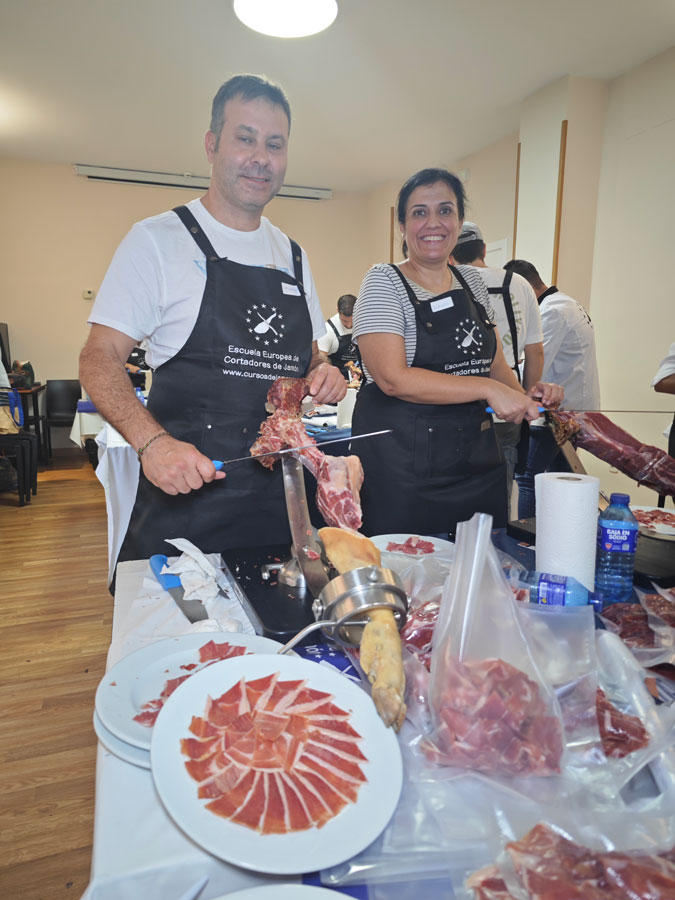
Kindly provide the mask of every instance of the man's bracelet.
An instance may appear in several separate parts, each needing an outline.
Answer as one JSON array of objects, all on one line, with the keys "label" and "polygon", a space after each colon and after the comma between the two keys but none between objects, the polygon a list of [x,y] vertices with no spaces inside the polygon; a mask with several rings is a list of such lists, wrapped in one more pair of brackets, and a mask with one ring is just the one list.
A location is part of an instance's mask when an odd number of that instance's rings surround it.
[{"label": "man's bracelet", "polygon": [[163,436],[169,436],[169,432],[165,431],[160,431],[152,437],[141,447],[137,451],[137,456],[140,463],[142,455],[145,451],[154,441]]}]

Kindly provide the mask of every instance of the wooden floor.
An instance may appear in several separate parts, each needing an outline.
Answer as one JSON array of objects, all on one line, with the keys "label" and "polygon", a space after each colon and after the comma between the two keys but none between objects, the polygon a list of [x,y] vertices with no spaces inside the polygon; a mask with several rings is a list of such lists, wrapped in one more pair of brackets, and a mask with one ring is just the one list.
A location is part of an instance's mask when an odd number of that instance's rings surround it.
[{"label": "wooden floor", "polygon": [[107,590],[107,537],[104,493],[84,452],[75,450],[56,451],[52,466],[40,470],[37,494],[29,505],[19,509],[16,494],[0,493],[0,805],[0,896],[6,900],[79,900],[88,883],[92,846],[96,741],[92,726],[94,693],[104,671],[112,624],[112,599]]}]

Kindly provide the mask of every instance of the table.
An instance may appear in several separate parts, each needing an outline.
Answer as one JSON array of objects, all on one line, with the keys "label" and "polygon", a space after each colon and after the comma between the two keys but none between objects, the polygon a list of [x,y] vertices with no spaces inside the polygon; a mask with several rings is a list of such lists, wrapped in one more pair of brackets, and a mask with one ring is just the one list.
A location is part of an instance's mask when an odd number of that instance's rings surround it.
[{"label": "table", "polygon": [[79,446],[84,448],[87,439],[94,439],[101,431],[106,424],[104,419],[98,412],[80,411],[79,407],[75,415],[70,434],[70,440]]},{"label": "table", "polygon": [[[97,760],[95,824],[91,882],[81,900],[175,900],[206,875],[210,879],[200,899],[209,900],[254,885],[293,881],[245,871],[213,858],[181,833],[164,811],[153,785],[151,773],[128,765],[99,747]],[[487,864],[479,853],[473,862],[473,842],[486,842],[498,799],[514,815],[523,816],[523,831],[541,819],[539,804],[551,811],[544,796],[530,798],[494,783],[487,792],[474,793],[484,782],[467,774],[462,778],[441,779],[428,790],[424,781],[408,783],[414,795],[424,801],[415,814],[431,816],[425,840],[430,841],[429,849],[442,855],[443,867],[428,868],[427,846],[413,863],[420,878],[437,873],[440,893],[436,893],[433,880],[418,885],[429,896],[448,897],[446,867],[461,878],[469,852],[471,869]],[[169,636],[203,629],[203,622],[190,627],[167,595],[157,595],[157,587],[145,560],[119,564],[113,622],[113,638],[108,657],[108,667],[140,646]],[[618,801],[616,808],[602,812],[602,824],[611,840],[620,841],[628,823],[641,816],[642,826],[648,831],[648,817],[658,815],[652,810],[642,814],[639,804],[653,796],[650,784],[637,784],[629,799]],[[410,806],[410,797],[397,824],[403,828],[389,833],[390,846],[368,848],[373,864],[391,875],[398,855],[405,856]],[[675,769],[669,764],[668,782],[659,791],[664,799],[662,816],[670,817],[675,809]],[[395,884],[376,885],[372,898],[415,896],[411,882],[401,885],[408,893],[397,893]],[[493,542],[512,552],[515,542],[502,532],[493,533]],[[360,886],[342,890],[361,898],[368,896]],[[361,878],[364,862],[362,856],[356,859],[356,877]],[[532,549],[518,545],[518,553],[531,554]],[[555,806],[553,816],[567,816]],[[407,874],[406,863],[403,859],[400,875]],[[447,861],[448,849],[453,849],[451,864]],[[583,787],[575,802],[587,793]]]},{"label": "table", "polygon": [[99,452],[99,463],[95,470],[96,476],[104,488],[106,501],[108,533],[108,584],[112,581],[116,563],[129,523],[136,495],[140,468],[140,464],[136,453],[120,433],[108,423],[104,423],[104,427],[96,436]]},{"label": "table", "polygon": [[[41,393],[46,390],[46,384],[36,383],[29,389],[17,389],[22,401],[24,412],[24,428],[33,427],[38,440],[39,453],[40,461],[49,466],[49,458],[46,445],[46,435],[42,427],[42,423],[46,418],[45,414],[40,415],[39,402],[39,398]],[[32,401],[32,415],[28,413],[28,401],[30,397]]]},{"label": "table", "polygon": [[[265,884],[299,882],[299,877],[274,877],[247,871],[221,861],[202,850],[176,827],[165,811],[156,793],[150,771],[123,762],[99,745],[97,755],[95,820],[91,880],[81,900],[176,900],[205,875],[209,881],[199,900],[211,900],[225,893]],[[108,669],[129,653],[150,642],[197,629],[202,623],[190,626],[167,594],[160,593],[147,561],[122,562],[118,568],[115,597],[112,641],[108,656]]]}]

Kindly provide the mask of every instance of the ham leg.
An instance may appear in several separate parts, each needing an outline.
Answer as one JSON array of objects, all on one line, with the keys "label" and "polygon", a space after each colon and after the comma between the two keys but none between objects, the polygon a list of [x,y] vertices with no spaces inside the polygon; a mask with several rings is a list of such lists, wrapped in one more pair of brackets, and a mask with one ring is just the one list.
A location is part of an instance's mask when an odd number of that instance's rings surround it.
[{"label": "ham leg", "polygon": [[[327,524],[357,532],[361,525],[361,513],[359,493],[363,479],[363,472],[360,461],[357,456],[337,457],[325,455],[305,430],[301,418],[301,405],[303,398],[309,394],[309,379],[280,378],[274,382],[268,393],[268,402],[274,409],[273,414],[261,424],[259,437],[250,449],[251,455],[255,456],[269,452],[308,444],[312,445],[294,454],[314,476],[317,482],[316,504]],[[279,457],[269,456],[259,460],[262,465],[271,469]]]},{"label": "ham leg", "polygon": [[559,411],[546,413],[552,423],[554,435],[559,446],[570,438],[577,447],[581,447],[636,481],[664,495],[675,496],[675,460],[657,447],[641,443],[600,413]]}]

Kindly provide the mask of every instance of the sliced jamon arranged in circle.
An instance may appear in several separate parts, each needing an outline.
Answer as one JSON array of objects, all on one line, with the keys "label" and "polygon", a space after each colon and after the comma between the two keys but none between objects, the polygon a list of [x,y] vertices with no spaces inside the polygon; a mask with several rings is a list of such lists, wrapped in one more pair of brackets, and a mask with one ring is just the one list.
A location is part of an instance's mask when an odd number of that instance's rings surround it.
[{"label": "sliced jamon arranged in circle", "polygon": [[205,807],[218,815],[264,834],[281,834],[322,826],[349,804],[357,801],[359,789],[366,779],[361,767],[367,760],[357,745],[362,738],[349,723],[350,714],[334,704],[331,695],[308,687],[305,681],[279,681],[279,673],[250,681],[240,680],[216,700],[209,697],[202,717],[194,715],[189,729],[192,736],[181,739],[186,771],[198,784],[198,796],[209,801]]},{"label": "sliced jamon arranged in circle", "polygon": [[183,682],[197,672],[218,661],[243,655],[247,652],[245,647],[231,644],[227,642],[217,643],[211,640],[198,649],[199,663],[182,665],[180,669],[187,670],[187,674],[167,680],[159,697],[143,704],[140,713],[133,717],[133,720],[146,727],[153,727],[161,709],[168,698]]}]

